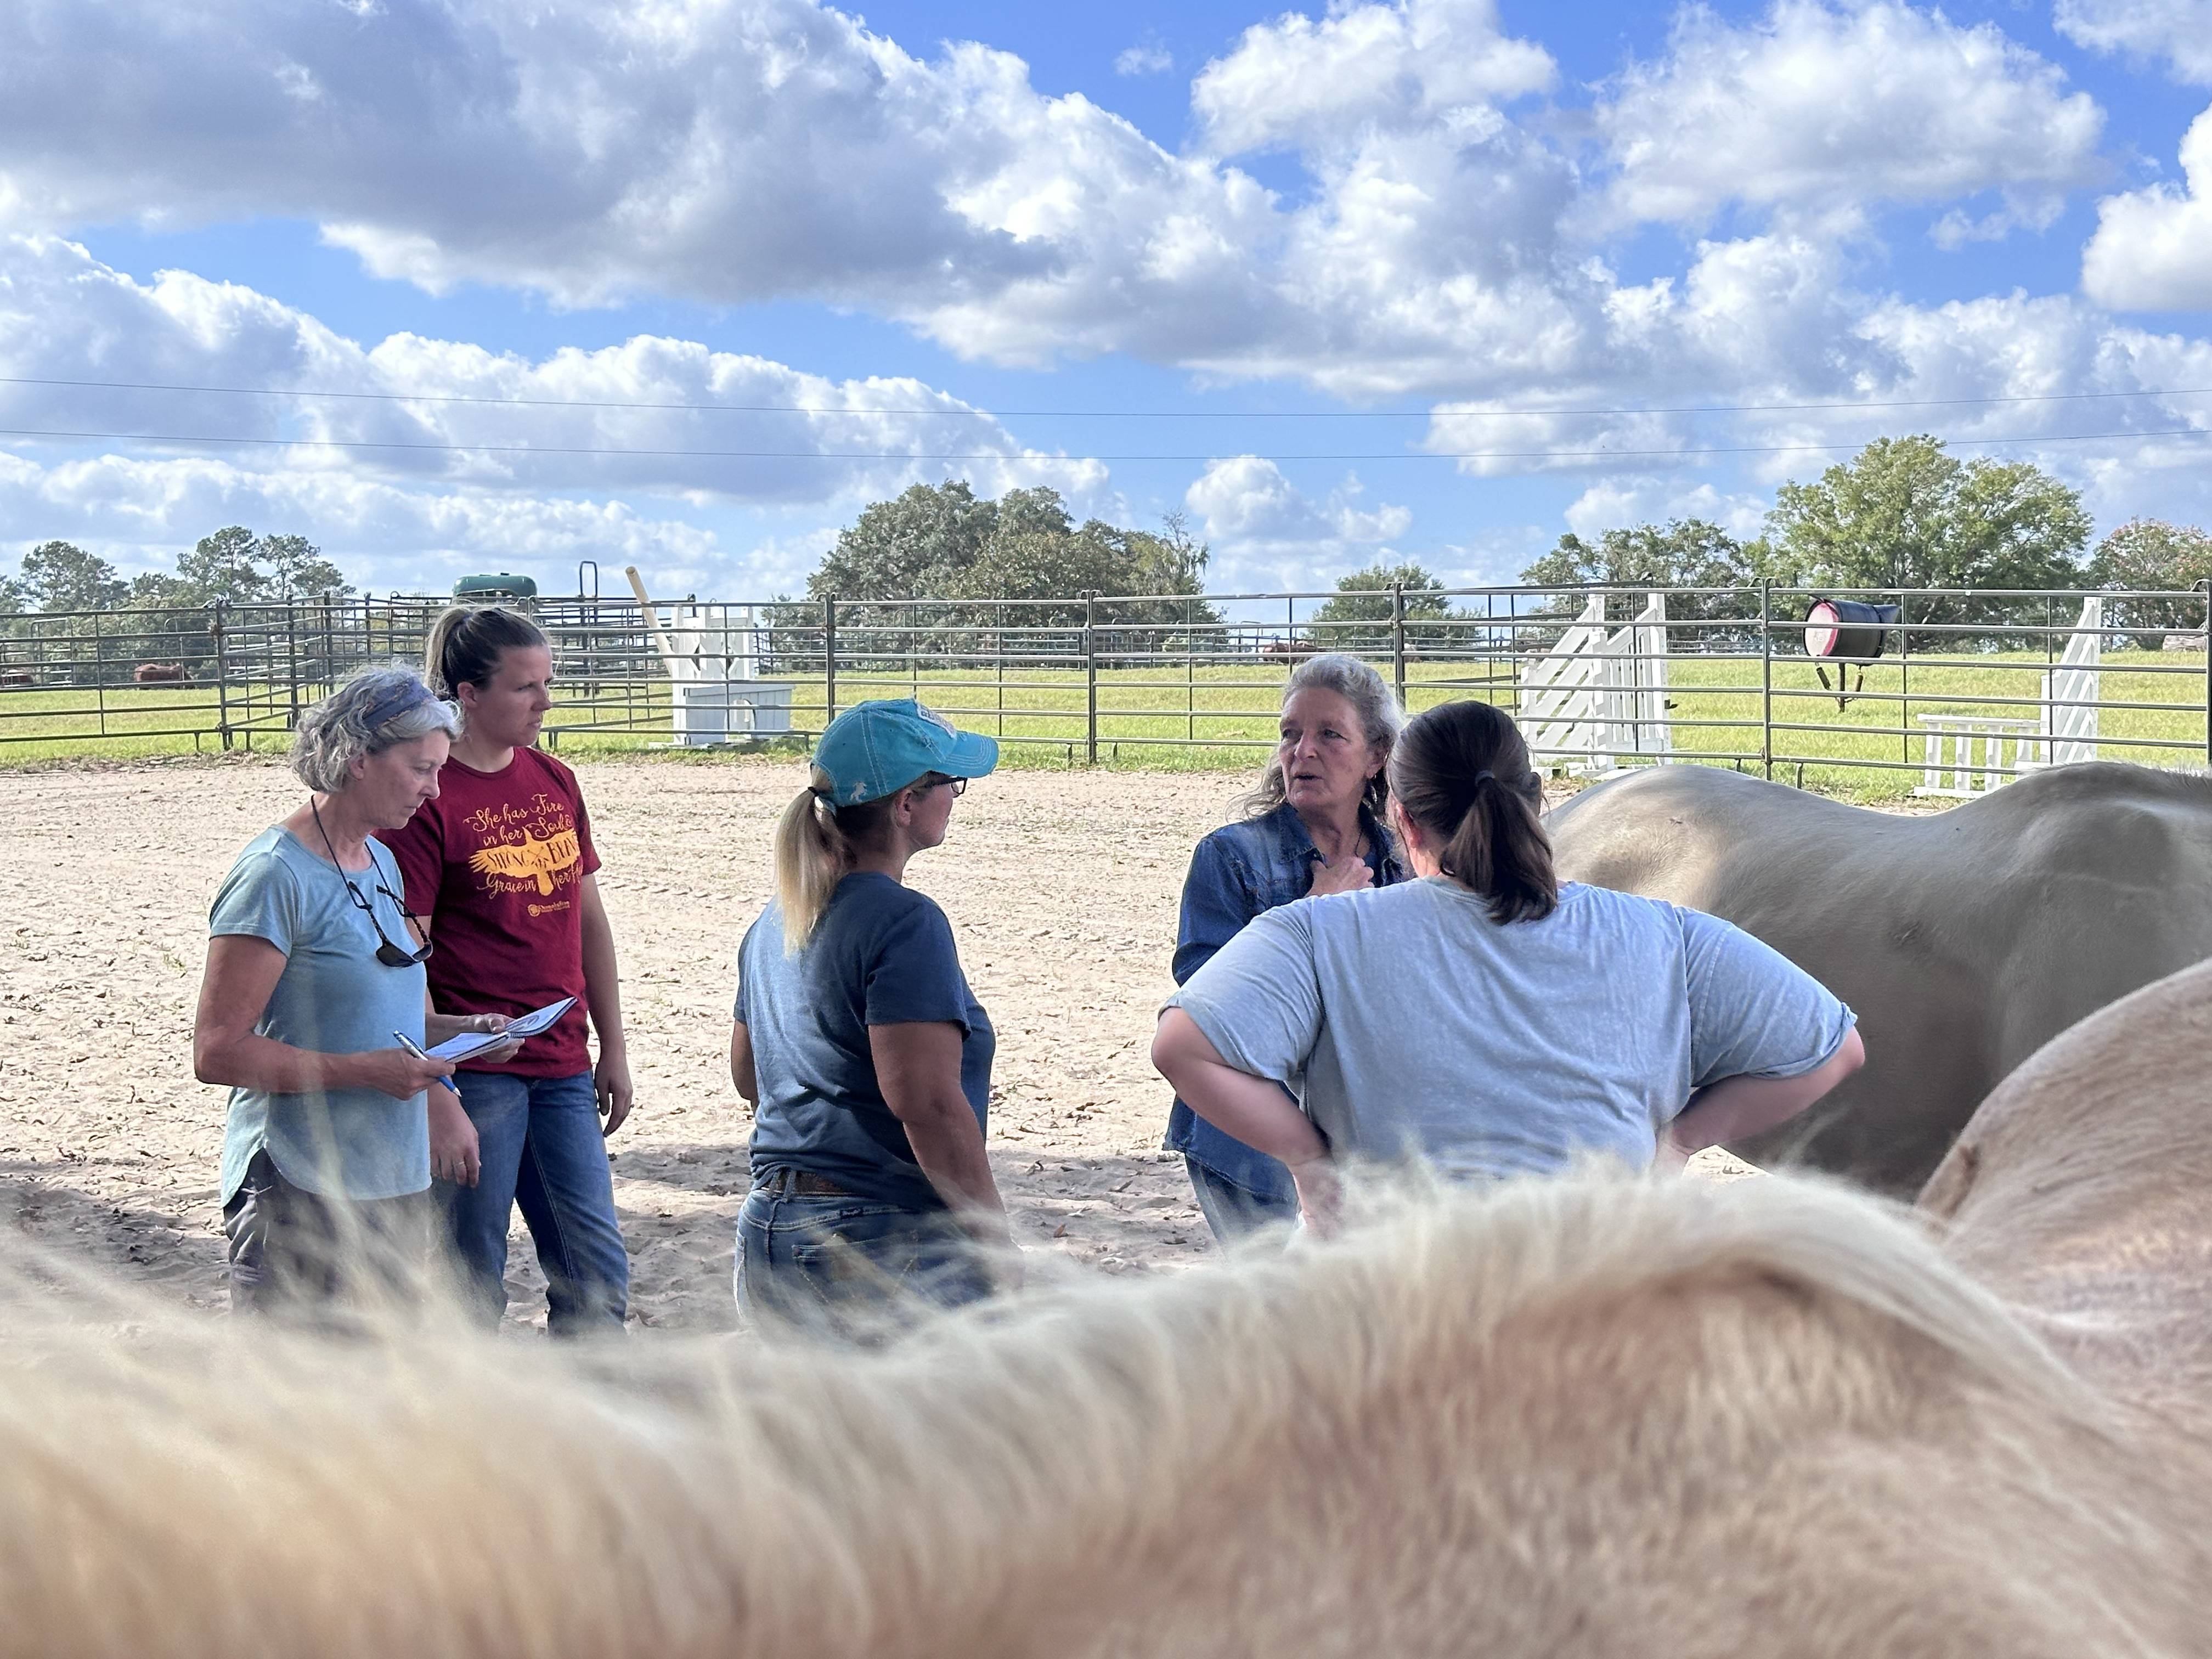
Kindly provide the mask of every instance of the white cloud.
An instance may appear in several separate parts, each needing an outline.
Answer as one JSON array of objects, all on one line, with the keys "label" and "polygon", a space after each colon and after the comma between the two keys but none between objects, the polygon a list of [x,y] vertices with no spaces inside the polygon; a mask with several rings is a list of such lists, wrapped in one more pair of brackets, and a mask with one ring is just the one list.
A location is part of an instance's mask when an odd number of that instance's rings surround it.
[{"label": "white cloud", "polygon": [[[2121,327],[2088,304],[2019,295],[1923,307],[1888,291],[1877,205],[1922,204],[1941,244],[2032,232],[2095,175],[2101,112],[2051,65],[1997,31],[1886,0],[1832,6],[1787,0],[1749,24],[1686,13],[1665,54],[1597,88],[1594,112],[1542,104],[1557,71],[1540,45],[1505,34],[1489,0],[1346,1],[1249,28],[1193,86],[1194,149],[1172,154],[1085,96],[1043,97],[1011,55],[962,45],[925,60],[809,0],[631,0],[567,10],[517,0],[300,8],[278,0],[41,0],[0,10],[0,215],[21,225],[306,216],[380,270],[434,287],[475,280],[575,301],[645,291],[723,303],[794,295],[896,318],[958,355],[1030,365],[1106,352],[1173,364],[1212,380],[1295,379],[1346,398],[1439,399],[1435,449],[1626,449],[1844,439],[1915,422],[1971,431],[1974,410],[1711,417],[1564,416],[1563,408],[1837,400],[2209,383],[2161,378],[2198,343]],[[949,428],[976,433],[978,487],[1050,482],[1073,495],[1104,488],[1095,465],[1028,454],[1012,435],[916,382],[839,381],[672,339],[526,359],[458,342],[354,343],[258,294],[174,273],[141,285],[94,267],[32,274],[1,254],[0,348],[22,362],[103,365],[98,376],[636,401],[810,403],[840,412],[800,421],[653,411],[544,411],[527,429],[577,447],[836,448],[933,453]],[[902,462],[578,458],[569,464],[355,452],[346,468],[439,490],[656,492],[677,501],[782,503],[813,520],[937,468]],[[2084,273],[2093,299],[2190,293],[2203,184],[2114,198]],[[308,434],[468,441],[515,430],[519,410],[414,404],[300,416]],[[1633,282],[1607,265],[1630,221],[1725,226],[1676,253],[1668,237],[1640,239]],[[2081,410],[2064,404],[1992,410],[1981,427],[2055,434]],[[281,431],[271,404],[180,401],[163,410]],[[1297,182],[1278,194],[1233,164],[1240,153],[1286,149]],[[843,411],[891,399],[957,416],[848,422]],[[106,416],[118,406],[8,393],[0,406]],[[1519,426],[1453,419],[1455,410],[1537,407]],[[313,471],[328,451],[271,459]]]},{"label": "white cloud", "polygon": [[1125,49],[1115,57],[1113,65],[1115,74],[1124,76],[1141,76],[1167,73],[1174,67],[1173,55],[1156,37],[1148,34],[1145,40]]},{"label": "white cloud", "polygon": [[427,578],[466,573],[495,559],[498,568],[533,569],[548,587],[565,586],[578,560],[590,557],[613,567],[632,562],[653,574],[712,566],[728,576],[742,573],[742,564],[725,556],[713,532],[678,520],[647,518],[622,501],[554,498],[471,489],[418,489],[332,471],[246,469],[214,459],[139,459],[112,455],[44,465],[22,457],[0,454],[0,520],[23,530],[22,547],[54,537],[94,548],[127,572],[173,568],[178,552],[219,526],[240,522],[263,531],[306,533],[363,586],[420,588]]},{"label": "white cloud", "polygon": [[184,222],[276,213],[314,218],[376,270],[435,286],[474,279],[532,287],[576,303],[668,286],[713,300],[738,301],[794,291],[879,299],[922,283],[939,299],[1051,263],[1053,250],[963,214],[955,199],[1010,163],[1000,103],[1037,100],[1016,60],[968,46],[926,65],[842,14],[799,0],[708,0],[678,8],[638,0],[573,9],[497,0],[457,9],[431,0],[396,0],[360,11],[280,0],[111,0],[106,3],[11,6],[0,12],[0,154],[21,219],[66,227],[133,216]]},{"label": "white cloud", "polygon": [[1193,106],[1209,147],[1224,155],[1278,146],[1311,150],[1346,142],[1376,125],[1426,126],[1464,123],[1494,104],[1550,88],[1557,66],[1541,46],[1505,36],[1499,29],[1495,0],[1400,0],[1400,3],[1338,4],[1319,22],[1295,12],[1248,29],[1231,54],[1207,65],[1193,85]]},{"label": "white cloud", "polygon": [[1779,0],[1762,22],[1738,27],[1698,5],[1681,12],[1664,60],[1630,69],[1596,116],[1614,171],[1605,202],[1617,220],[1705,224],[1729,203],[1826,214],[1879,202],[1942,202],[1992,189],[2006,192],[2031,219],[2054,194],[2094,180],[2104,114],[2087,94],[2066,92],[2063,73],[1986,23],[1968,28],[1890,0],[1838,9],[1815,0]]},{"label": "white cloud", "polygon": [[1409,508],[1385,504],[1369,510],[1358,505],[1364,488],[1352,476],[1318,502],[1301,492],[1271,459],[1245,456],[1213,460],[1186,491],[1185,503],[1199,518],[1202,534],[1215,551],[1214,585],[1239,586],[1255,579],[1294,587],[1331,583],[1356,561],[1368,562],[1377,545],[1404,535],[1413,521]]},{"label": "white cloud", "polygon": [[[16,228],[62,230],[132,218],[164,225],[272,216],[309,218],[375,273],[440,290],[471,281],[536,291],[570,305],[666,292],[720,305],[795,295],[974,327],[954,348],[1013,360],[1113,346],[1093,337],[1102,295],[1128,309],[1188,319],[1163,331],[1171,340],[1207,338],[1209,289],[1226,285],[1211,321],[1249,307],[1243,252],[1268,234],[1270,197],[1243,173],[1172,155],[1088,98],[1040,96],[1019,58],[974,44],[954,44],[927,63],[811,0],[623,0],[579,9],[494,0],[455,11],[433,0],[392,0],[362,14],[273,0],[90,0],[85,4],[0,8],[0,204]],[[1010,292],[1026,302],[994,326]]]},{"label": "white cloud", "polygon": [[2099,204],[2099,227],[2083,252],[2082,288],[2093,300],[2121,310],[2212,310],[2212,109],[2195,119],[2182,140],[2179,154],[2185,184],[2158,183],[2137,191],[2109,197]]},{"label": "white cloud", "polygon": [[1686,488],[1681,479],[1646,474],[1613,477],[1591,486],[1566,507],[1563,515],[1571,531],[1586,540],[1594,540],[1607,531],[1695,518],[1715,524],[1741,541],[1757,537],[1762,528],[1768,501],[1765,496],[1742,493],[1724,494],[1708,482]]},{"label": "white cloud", "polygon": [[2040,198],[2023,198],[2019,204],[1976,216],[1955,207],[1946,213],[1929,229],[1929,239],[1946,252],[1954,252],[1972,243],[2002,241],[2021,229],[2038,233],[2049,229],[2061,216],[2065,205],[2063,198],[2056,194]]},{"label": "white cloud", "polygon": [[2058,0],[2053,21],[2059,32],[2084,47],[2146,59],[2166,58],[2179,78],[2201,84],[2212,83],[2212,9],[2204,0]]},{"label": "white cloud", "polygon": [[[699,343],[646,335],[592,352],[567,348],[539,360],[403,333],[364,349],[308,315],[250,289],[172,270],[143,284],[56,238],[0,236],[0,363],[23,378],[309,389],[354,395],[326,399],[122,392],[60,386],[0,387],[0,424],[20,428],[177,434],[391,445],[391,448],[213,447],[244,467],[258,450],[276,465],[541,492],[580,488],[618,489],[749,504],[819,503],[882,495],[951,468],[993,495],[1012,484],[1048,483],[1080,498],[1103,488],[1103,466],[1025,450],[989,415],[910,378],[832,380],[758,357],[714,351]],[[944,453],[977,458],[952,463],[903,459]],[[436,398],[529,400],[472,404]]]}]

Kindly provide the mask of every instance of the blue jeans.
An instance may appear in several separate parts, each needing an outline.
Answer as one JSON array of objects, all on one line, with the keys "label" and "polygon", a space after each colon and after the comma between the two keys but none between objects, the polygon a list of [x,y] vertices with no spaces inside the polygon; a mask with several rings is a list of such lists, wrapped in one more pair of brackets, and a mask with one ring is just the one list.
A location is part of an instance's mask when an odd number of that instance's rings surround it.
[{"label": "blue jeans", "polygon": [[507,1305],[504,1279],[511,1209],[519,1202],[547,1280],[548,1330],[557,1336],[622,1330],[625,1315],[629,1267],[615,1210],[611,1173],[591,1073],[558,1079],[528,1079],[501,1073],[459,1073],[454,1078],[464,1108],[479,1135],[480,1175],[475,1188],[436,1182],[467,1298],[487,1325],[496,1326]]},{"label": "blue jeans", "polygon": [[924,1307],[951,1308],[983,1299],[993,1289],[986,1266],[958,1221],[948,1211],[917,1211],[853,1196],[818,1195],[783,1191],[783,1170],[762,1171],[740,1208],[733,1291],[740,1316],[756,1330],[780,1325],[848,1339],[886,1334],[902,1315]]},{"label": "blue jeans", "polygon": [[1227,1246],[1265,1227],[1296,1223],[1300,1208],[1293,1186],[1287,1197],[1279,1191],[1257,1193],[1237,1182],[1188,1154],[1185,1163],[1200,1208],[1217,1241]]}]

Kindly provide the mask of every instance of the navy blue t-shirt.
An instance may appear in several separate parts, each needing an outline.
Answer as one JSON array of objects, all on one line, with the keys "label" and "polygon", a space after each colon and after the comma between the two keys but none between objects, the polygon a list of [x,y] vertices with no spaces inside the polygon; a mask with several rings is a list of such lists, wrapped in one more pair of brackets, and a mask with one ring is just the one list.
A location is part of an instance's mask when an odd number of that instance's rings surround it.
[{"label": "navy blue t-shirt", "polygon": [[748,1027],[759,1092],[750,1156],[754,1172],[789,1167],[822,1176],[861,1197],[918,1210],[945,1206],[915,1158],[905,1129],[886,1104],[878,1083],[868,1036],[869,1025],[949,1021],[963,1028],[961,1086],[981,1127],[986,1127],[995,1034],[961,969],[951,925],[935,902],[879,872],[848,874],[836,889],[811,942],[797,954],[787,954],[780,907],[773,901],[749,930],[741,945],[735,1019]]}]

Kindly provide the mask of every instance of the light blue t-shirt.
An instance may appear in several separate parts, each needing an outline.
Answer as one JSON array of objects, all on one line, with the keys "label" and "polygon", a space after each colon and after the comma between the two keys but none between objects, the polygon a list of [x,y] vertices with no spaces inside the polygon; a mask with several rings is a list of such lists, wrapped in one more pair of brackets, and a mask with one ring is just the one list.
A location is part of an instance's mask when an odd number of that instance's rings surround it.
[{"label": "light blue t-shirt", "polygon": [[1302,901],[1264,913],[1233,939],[1165,1005],[1183,1008],[1231,1066],[1286,1084],[1339,1157],[1427,1161],[1451,1178],[1478,1179],[1558,1172],[1581,1154],[1610,1155],[1640,1170],[1654,1159],[1659,1134],[1698,1089],[1732,1075],[1791,1076],[1815,1068],[1836,1052],[1855,1020],[1850,1010],[1802,970],[1729,922],[1663,902],[1571,883],[1561,885],[1557,909],[1541,920],[1498,924],[1483,898],[1442,878]]},{"label": "light blue t-shirt", "polygon": [[[393,1048],[395,1030],[419,1043],[424,1036],[425,971],[419,964],[397,969],[376,960],[379,940],[368,916],[352,902],[340,872],[279,825],[259,835],[240,855],[212,902],[210,935],[264,938],[285,954],[286,965],[256,1029],[256,1033],[302,1049],[337,1054]],[[420,1093],[404,1102],[370,1089],[342,1089],[307,1096],[234,1087],[231,1095],[220,1176],[222,1202],[234,1195],[256,1152],[265,1147],[283,1179],[310,1192],[360,1200],[422,1192],[430,1180],[426,1101]],[[372,904],[388,939],[411,946],[404,916],[392,896],[404,897],[400,876],[389,850],[372,840],[368,844],[374,869],[351,872],[352,885]]]}]

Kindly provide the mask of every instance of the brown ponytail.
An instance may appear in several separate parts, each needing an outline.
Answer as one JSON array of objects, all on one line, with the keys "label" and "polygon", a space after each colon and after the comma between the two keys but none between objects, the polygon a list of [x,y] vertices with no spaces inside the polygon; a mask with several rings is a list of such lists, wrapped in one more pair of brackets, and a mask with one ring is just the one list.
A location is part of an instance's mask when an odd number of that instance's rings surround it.
[{"label": "brown ponytail", "polygon": [[424,681],[439,697],[457,700],[461,684],[485,686],[497,672],[502,653],[508,649],[548,647],[548,637],[537,623],[519,612],[497,606],[456,605],[441,612],[432,625],[425,646]]},{"label": "brown ponytail", "polygon": [[1531,768],[1525,742],[1510,718],[1486,702],[1463,701],[1437,705],[1410,721],[1395,745],[1389,764],[1390,791],[1403,812],[1438,853],[1443,874],[1489,900],[1492,917],[1501,923],[1541,919],[1557,907],[1558,884],[1549,840],[1540,823],[1541,782]]}]

